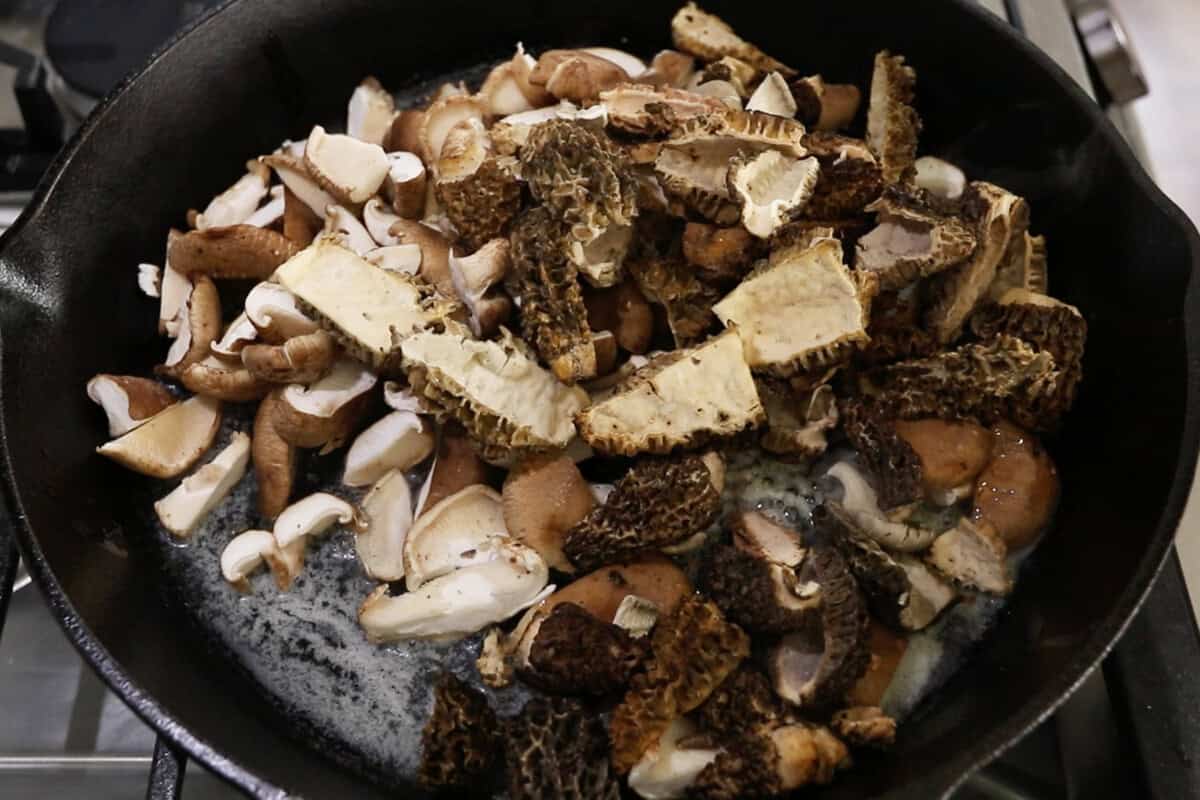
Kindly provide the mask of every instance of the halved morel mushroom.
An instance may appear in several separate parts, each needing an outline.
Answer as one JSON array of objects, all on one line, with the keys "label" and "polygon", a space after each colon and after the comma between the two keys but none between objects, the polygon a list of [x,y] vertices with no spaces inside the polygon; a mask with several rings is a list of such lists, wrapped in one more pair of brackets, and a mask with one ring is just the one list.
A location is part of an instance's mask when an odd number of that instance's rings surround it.
[{"label": "halved morel mushroom", "polygon": [[904,56],[895,56],[885,50],[876,54],[871,86],[867,122],[867,142],[881,164],[885,181],[890,184],[899,182],[903,174],[912,167],[916,157],[917,142],[922,124],[912,105],[915,94],[916,72],[905,63]]},{"label": "halved morel mushroom", "polygon": [[277,268],[300,250],[299,246],[282,234],[267,228],[240,224],[224,227],[216,227],[192,231],[172,238],[168,248],[168,258],[173,268],[186,275],[202,274],[214,278],[246,278],[263,280],[269,277]]},{"label": "halved morel mushroom", "polygon": [[531,631],[525,659],[519,666],[518,673],[523,682],[550,693],[607,696],[623,690],[648,653],[649,648],[645,642],[639,642],[614,624],[598,619],[579,606],[571,603],[559,603],[538,622],[536,631]]},{"label": "halved morel mushroom", "polygon": [[691,118],[665,141],[655,163],[656,173],[664,191],[677,197],[699,213],[720,224],[728,224],[737,218],[737,210],[730,192],[728,179],[731,159],[736,155],[749,157],[766,150],[778,150],[784,155],[799,159],[808,155],[803,143],[804,126],[794,120],[757,112],[727,111]]},{"label": "halved morel mushroom", "polygon": [[871,271],[879,276],[881,288],[885,291],[899,289],[920,279],[959,265],[974,253],[977,245],[975,233],[965,220],[941,212],[930,203],[928,197],[901,187],[891,186],[886,189],[881,198],[866,209],[877,213],[878,226],[857,241],[855,265],[858,269]]},{"label": "halved morel mushroom", "polygon": [[267,519],[273,519],[288,506],[296,475],[296,448],[278,434],[274,426],[275,407],[281,402],[282,389],[275,389],[260,402],[253,424],[252,437],[252,457],[258,493],[257,506],[260,513]]},{"label": "halved morel mushroom", "polygon": [[868,616],[865,602],[844,558],[834,548],[819,546],[812,549],[809,556],[812,580],[819,585],[821,594],[821,623],[817,631],[805,630],[787,634],[770,652],[768,664],[776,693],[787,702],[805,709],[820,708],[836,703],[865,671],[868,664],[867,631]]},{"label": "halved morel mushroom", "polygon": [[410,411],[394,411],[374,423],[358,434],[347,453],[343,481],[347,486],[363,486],[374,482],[391,470],[398,469],[402,471],[410,469],[426,459],[433,451],[435,443],[434,434],[419,415]]},{"label": "halved morel mushroom", "polygon": [[730,169],[728,178],[732,197],[740,203],[743,227],[758,238],[768,238],[782,225],[799,214],[811,198],[821,169],[816,158],[794,159],[772,149],[745,160],[735,159]]},{"label": "halved morel mushroom", "polygon": [[729,25],[716,16],[703,11],[693,2],[689,2],[675,14],[671,23],[672,40],[677,48],[707,61],[714,61],[724,56],[733,56],[754,66],[764,72],[778,71],[788,78],[796,74],[794,70],[773,58],[738,36]]},{"label": "halved morel mushroom", "polygon": [[628,772],[659,739],[674,719],[699,707],[750,652],[750,639],[741,629],[725,620],[714,604],[694,595],[687,598],[657,625],[651,636],[652,655],[645,672],[636,674],[624,699],[613,711],[610,726],[613,768],[622,773]]},{"label": "halved morel mushroom", "polygon": [[815,220],[828,220],[860,215],[867,206],[878,198],[884,186],[882,172],[877,160],[863,141],[837,134],[817,131],[808,133],[805,138],[805,145],[811,155],[818,159],[820,172],[812,195],[804,209],[804,217]]},{"label": "halved morel mushroom", "polygon": [[400,358],[395,336],[402,337],[448,315],[453,309],[453,303],[432,296],[428,288],[401,274],[388,272],[371,264],[337,242],[323,237],[280,268],[275,278],[299,300],[301,310],[319,320],[335,337],[350,355],[379,370],[395,369]]},{"label": "halved morel mushroom", "polygon": [[[843,262],[840,242],[832,239],[820,239],[810,248],[793,247],[772,251],[767,266],[754,272],[727,296],[713,307],[713,311],[742,341],[750,368],[783,377],[840,362],[868,340],[867,329],[871,305],[877,286],[873,278],[860,272],[850,272]],[[805,314],[788,313],[789,308],[806,308]]]},{"label": "halved morel mushroom", "polygon": [[502,729],[483,694],[471,688],[450,673],[445,671],[434,684],[434,707],[422,733],[422,752],[417,775],[421,785],[431,789],[455,788],[470,791],[491,779],[496,764],[500,761],[503,744]]},{"label": "halved morel mushroom", "polygon": [[[732,435],[759,424],[765,416],[736,332],[730,331],[694,348],[676,351],[653,359],[620,386],[612,396],[585,409],[577,417],[581,437],[596,450],[609,454],[667,453],[677,447],[698,446],[708,440]],[[701,396],[695,391],[698,386],[708,387]]]},{"label": "halved morel mushroom", "polygon": [[243,433],[235,433],[229,443],[216,457],[187,477],[172,491],[154,504],[155,511],[163,526],[177,538],[188,538],[194,529],[228,494],[244,475],[250,459],[251,439]]},{"label": "halved morel mushroom", "polygon": [[860,464],[872,478],[879,506],[886,511],[918,501],[923,495],[923,462],[914,448],[899,432],[894,423],[873,409],[853,399],[842,402],[841,415],[843,428],[850,443],[857,453]]},{"label": "halved morel mushroom", "polygon": [[304,152],[304,162],[312,176],[321,187],[342,203],[357,206],[363,204],[378,191],[389,171],[390,164],[381,146],[342,134],[328,134],[323,127],[318,125],[313,128],[308,137]]},{"label": "halved morel mushroom", "polygon": [[332,336],[320,330],[308,334],[291,338],[281,345],[256,344],[243,347],[240,354],[240,360],[250,374],[261,381],[272,383],[312,383],[325,376],[333,364],[338,351]]},{"label": "halved morel mushroom", "polygon": [[96,452],[136,472],[156,478],[170,478],[178,476],[198,461],[213,443],[220,428],[221,420],[220,402],[205,397],[193,397],[181,402],[170,405],[140,425],[121,436],[97,447]]},{"label": "halved morel mushroom", "polygon": [[717,604],[729,619],[752,633],[779,634],[820,626],[821,586],[795,566],[776,563],[736,547],[717,545],[705,552],[697,580],[702,591]]},{"label": "halved morel mushroom", "polygon": [[100,374],[88,381],[87,390],[88,397],[103,409],[107,417],[109,435],[114,438],[125,434],[143,424],[178,400],[163,384],[148,378]]},{"label": "halved morel mushroom", "polygon": [[580,103],[596,100],[603,91],[630,80],[633,76],[611,60],[583,50],[548,50],[541,55],[529,76],[531,85],[543,87],[553,97]]},{"label": "halved morel mushroom", "polygon": [[438,201],[446,215],[469,247],[476,248],[502,234],[521,208],[521,185],[518,179],[518,163],[514,157],[494,155],[490,139],[481,122],[473,117],[459,123],[447,134],[438,163],[436,189]]},{"label": "halved morel mushroom", "polygon": [[390,131],[395,110],[394,97],[373,77],[366,77],[352,93],[348,104],[346,132],[349,136],[370,144],[382,145],[385,138]]},{"label": "halved morel mushroom", "polygon": [[798,391],[785,382],[760,377],[757,381],[759,395],[766,413],[767,423],[760,439],[760,446],[765,450],[784,457],[811,459],[824,453],[828,445],[828,434],[838,425],[839,415],[836,399],[831,386],[824,384],[811,391]]},{"label": "halved morel mushroom", "polygon": [[525,452],[566,448],[575,435],[574,416],[586,403],[586,395],[581,389],[564,386],[545,370],[509,335],[498,341],[476,341],[453,329],[443,333],[422,332],[403,340],[403,366],[414,392],[441,421],[452,417],[463,425],[487,461],[505,464]]},{"label": "halved morel mushroom", "polygon": [[881,509],[876,491],[853,465],[846,461],[840,461],[828,470],[827,475],[838,480],[844,490],[840,504],[854,524],[877,543],[891,551],[906,552],[918,552],[926,549],[940,533],[936,530],[895,520],[885,515]]},{"label": "halved morel mushroom", "polygon": [[957,337],[968,318],[986,295],[1009,248],[1023,242],[1023,232],[1028,223],[1029,205],[1021,198],[996,185],[984,182],[971,182],[963,196],[964,216],[974,224],[977,245],[971,257],[955,269],[941,274],[934,286],[934,301],[927,314],[926,324],[942,344],[950,342]]},{"label": "halved morel mushroom", "polygon": [[609,125],[621,131],[643,136],[667,133],[687,119],[709,113],[726,110],[724,104],[715,98],[702,96],[690,91],[669,87],[655,87],[639,83],[620,85],[600,93],[600,99],[607,109]]},{"label": "halved morel mushroom", "polygon": [[252,216],[268,193],[269,171],[266,166],[253,160],[247,164],[248,172],[222,193],[216,196],[196,218],[195,224],[196,230],[202,230],[244,224]]},{"label": "halved morel mushroom", "polygon": [[401,580],[405,576],[404,547],[413,522],[412,498],[407,479],[401,470],[393,470],[381,476],[362,500],[362,510],[367,522],[355,537],[356,553],[367,575],[377,581],[388,582]]},{"label": "halved morel mushroom", "polygon": [[359,608],[358,619],[371,642],[382,643],[413,639],[457,639],[509,618],[544,598],[547,592],[548,568],[534,550],[514,541],[506,541],[499,545],[491,560],[460,568],[422,584],[420,589],[397,596],[390,596],[386,585],[381,586],[366,599]]},{"label": "halved morel mushroom", "polygon": [[710,453],[703,456],[689,455],[666,459],[649,458],[638,461],[617,483],[603,505],[599,506],[567,531],[562,546],[563,552],[573,565],[583,570],[590,570],[604,564],[626,560],[643,552],[678,544],[707,529],[717,517],[720,509],[720,493],[723,486],[724,465],[717,453]]},{"label": "halved morel mushroom", "polygon": [[340,447],[350,438],[368,408],[371,399],[369,393],[377,381],[376,375],[358,363],[343,358],[335,363],[325,377],[306,386],[295,384],[286,386],[273,410],[272,424],[279,436],[295,446],[305,448],[321,448],[322,453],[327,453]]}]

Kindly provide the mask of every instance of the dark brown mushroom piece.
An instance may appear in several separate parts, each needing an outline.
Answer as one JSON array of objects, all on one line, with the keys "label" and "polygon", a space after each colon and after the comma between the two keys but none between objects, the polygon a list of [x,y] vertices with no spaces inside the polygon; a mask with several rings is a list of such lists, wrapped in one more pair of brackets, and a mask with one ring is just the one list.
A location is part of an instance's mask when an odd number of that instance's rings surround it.
[{"label": "dark brown mushroom piece", "polygon": [[895,290],[963,263],[976,250],[976,236],[971,223],[951,212],[947,203],[921,190],[901,185],[888,186],[880,198],[866,209],[876,213],[877,226],[857,241],[855,267],[878,274],[882,290]]},{"label": "dark brown mushroom piece", "polygon": [[1002,420],[990,431],[994,444],[991,459],[978,475],[974,491],[972,517],[990,524],[1011,551],[1019,550],[1031,545],[1050,523],[1059,498],[1060,482],[1056,466],[1038,438]]},{"label": "dark brown mushroom piece", "polygon": [[630,678],[649,654],[649,645],[645,640],[632,638],[626,631],[609,622],[599,620],[581,607],[572,603],[560,603],[540,623],[528,652],[528,665],[518,669],[518,676],[527,683],[549,693],[606,696],[621,691],[628,685]]},{"label": "dark brown mushroom piece", "polygon": [[570,798],[605,800],[619,800],[620,786],[609,768],[608,743],[602,720],[576,700],[557,697],[535,697],[528,702],[519,715],[505,726],[505,743],[508,795],[512,800],[566,800]]},{"label": "dark brown mushroom piece", "polygon": [[449,673],[444,673],[435,685],[433,712],[423,731],[421,761],[418,768],[418,780],[426,787],[436,789],[456,788],[465,790],[487,784],[499,760],[501,744],[500,729],[495,715],[484,696]]},{"label": "dark brown mushroom piece", "polygon": [[843,428],[862,465],[871,477],[881,509],[885,511],[914,502],[922,497],[922,465],[917,453],[909,443],[899,435],[893,423],[872,408],[852,398],[842,402],[840,412]]}]

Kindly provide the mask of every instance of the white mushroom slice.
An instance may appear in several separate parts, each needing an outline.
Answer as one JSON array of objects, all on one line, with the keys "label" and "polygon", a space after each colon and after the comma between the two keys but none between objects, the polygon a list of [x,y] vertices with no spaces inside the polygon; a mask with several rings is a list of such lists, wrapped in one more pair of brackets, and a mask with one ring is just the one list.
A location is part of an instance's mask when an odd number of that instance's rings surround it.
[{"label": "white mushroom slice", "polygon": [[156,299],[160,298],[161,274],[160,268],[156,265],[146,263],[138,264],[138,272],[137,283],[140,290],[148,297]]},{"label": "white mushroom slice", "polygon": [[355,543],[357,554],[368,576],[377,581],[398,581],[404,577],[404,545],[413,521],[412,498],[407,479],[401,470],[392,470],[379,479],[361,502],[366,520],[365,528],[356,536]]},{"label": "white mushroom slice", "polygon": [[417,414],[407,411],[394,411],[376,422],[360,433],[354,441],[347,454],[343,482],[347,486],[363,486],[373,483],[390,470],[408,470],[425,460],[434,450],[435,438],[432,431]]},{"label": "white mushroom slice", "polygon": [[363,220],[366,229],[370,236],[379,247],[386,247],[401,244],[401,239],[391,234],[388,230],[401,218],[378,198],[372,198],[365,206],[363,212]]},{"label": "white mushroom slice", "polygon": [[374,77],[367,77],[352,93],[348,106],[346,131],[349,136],[374,145],[381,145],[390,129],[395,110],[394,99]]},{"label": "white mushroom slice", "polygon": [[223,360],[234,362],[240,362],[242,349],[247,345],[255,341],[258,336],[258,330],[244,311],[231,322],[220,339],[211,343],[210,348],[212,354]]},{"label": "white mushroom slice", "polygon": [[773,150],[769,150],[731,168],[729,176],[731,192],[742,205],[741,215],[743,224],[750,233],[760,238],[767,238],[801,211],[811,197],[819,176],[819,161],[813,157],[798,160]]},{"label": "white mushroom slice", "polygon": [[317,323],[300,311],[295,296],[285,288],[277,284],[264,282],[257,285],[248,293],[245,302],[245,312],[247,317],[258,331],[263,340],[272,343],[281,343],[296,336],[306,335],[319,329]]},{"label": "white mushroom slice", "polygon": [[[326,207],[338,204],[338,199],[322,188],[311,174],[301,156],[283,155],[264,156],[261,160],[275,171],[286,188],[302,202],[319,218],[323,217]],[[298,144],[306,149],[306,141]]]},{"label": "white mushroom slice", "polygon": [[211,461],[183,480],[174,490],[154,504],[155,511],[164,527],[178,538],[187,538],[196,526],[222,501],[245,474],[250,457],[251,438],[244,433],[239,432],[234,434],[229,444]]},{"label": "white mushroom slice", "polygon": [[159,333],[175,337],[186,325],[181,319],[193,289],[193,284],[187,276],[171,267],[168,260],[164,265],[160,287]]},{"label": "white mushroom slice", "polygon": [[775,71],[768,74],[748,100],[745,107],[749,111],[759,111],[783,117],[794,117],[798,109],[797,104],[787,83],[779,72]]},{"label": "white mushroom slice", "polygon": [[275,556],[277,548],[273,535],[270,531],[258,530],[248,530],[231,539],[222,552],[220,562],[222,574],[226,581],[239,591],[249,592],[249,576],[262,566],[268,556]]},{"label": "white mushroom slice", "polygon": [[404,565],[406,588],[411,592],[421,587],[424,583],[463,567],[486,562],[495,558],[500,547],[510,539],[505,525],[501,495],[489,487],[476,483],[444,499],[422,514],[409,532],[404,551]]},{"label": "white mushroom slice", "polygon": [[631,594],[621,600],[611,623],[625,630],[634,638],[640,638],[648,634],[659,618],[661,611],[655,603],[645,598]]},{"label": "white mushroom slice", "polygon": [[276,279],[320,318],[352,356],[382,370],[399,356],[397,340],[450,313],[455,305],[447,301],[431,301],[423,287],[405,275],[382,270],[333,240],[321,237],[312,245],[291,259],[277,270]]},{"label": "white mushroom slice", "polygon": [[383,184],[383,194],[392,205],[392,210],[401,217],[409,219],[419,219],[424,215],[427,179],[425,166],[416,154],[404,151],[387,153],[389,164],[388,175]]},{"label": "white mushroom slice", "polygon": [[405,411],[420,414],[425,412],[416,396],[409,387],[394,381],[387,381],[384,385],[383,395],[385,404],[395,411]]},{"label": "white mushroom slice", "polygon": [[284,188],[281,184],[271,188],[269,194],[270,200],[259,208],[245,220],[243,224],[259,227],[270,227],[283,218],[285,207]]},{"label": "white mushroom slice", "polygon": [[844,493],[842,505],[853,521],[866,533],[879,544],[888,549],[903,552],[917,552],[928,548],[938,536],[938,532],[887,519],[879,507],[875,491],[861,474],[848,462],[842,461],[830,468],[827,474],[837,479],[842,485]]},{"label": "white mushroom slice", "polygon": [[92,378],[87,385],[88,397],[103,408],[107,417],[110,437],[120,436],[140,426],[159,413],[176,402],[175,397],[159,382],[146,378],[101,374]]},{"label": "white mushroom slice", "polygon": [[697,733],[697,728],[685,718],[681,717],[672,721],[656,743],[652,744],[630,771],[628,780],[631,789],[646,800],[671,800],[684,796],[701,771],[716,759],[721,750],[706,748],[679,748],[679,742]]},{"label": "white mushroom slice", "polygon": [[373,388],[377,380],[375,374],[359,363],[348,359],[338,360],[324,377],[308,386],[293,384],[286,387],[281,396],[281,401],[276,407],[272,422],[279,436],[295,446],[309,448],[321,447],[324,454],[341,446],[348,439],[366,407],[369,397],[367,393]]},{"label": "white mushroom slice", "polygon": [[352,525],[357,528],[361,527],[357,510],[346,501],[327,493],[319,492],[307,496],[286,508],[277,518],[273,527],[273,534],[278,548],[286,548],[303,538],[320,535],[335,525]]},{"label": "white mushroom slice", "polygon": [[422,252],[420,246],[414,243],[408,243],[376,248],[364,254],[364,258],[369,262],[389,272],[394,272],[410,276],[415,276],[419,274],[422,261]]},{"label": "white mushroom slice", "polygon": [[367,143],[346,135],[338,134],[328,134],[323,127],[318,125],[312,129],[305,148],[304,161],[313,177],[323,189],[347,204],[358,205],[364,203],[378,191],[389,171],[389,162],[382,148],[377,144]]},{"label": "white mushroom slice", "polygon": [[97,448],[97,452],[136,472],[156,478],[172,478],[186,471],[207,451],[216,437],[221,421],[220,402],[202,397],[194,397],[170,406],[128,433]]},{"label": "white mushroom slice", "polygon": [[522,83],[518,78],[516,66],[511,60],[499,65],[492,69],[479,90],[478,95],[485,105],[489,115],[498,117],[530,110],[534,105],[523,89]]},{"label": "white mushroom slice", "polygon": [[243,224],[255,211],[268,192],[269,171],[265,166],[256,162],[252,162],[254,168],[210,202],[203,212],[196,217],[195,228],[199,230]]},{"label": "white mushroom slice", "polygon": [[987,522],[976,523],[964,518],[953,528],[943,533],[933,541],[927,557],[928,563],[945,576],[966,587],[997,595],[1006,595],[1012,590],[1013,582],[1007,566],[1007,548],[1003,540]]},{"label": "white mushroom slice", "polygon": [[443,144],[450,130],[462,121],[474,119],[482,123],[485,110],[483,102],[475,97],[467,96],[456,96],[446,98],[434,103],[426,112],[420,135],[423,152],[424,162],[432,168],[437,164],[440,157]]},{"label": "white mushroom slice", "polygon": [[342,245],[361,256],[367,252],[376,248],[377,244],[368,231],[355,215],[343,206],[337,205],[326,208],[324,233],[339,241]]},{"label": "white mushroom slice", "polygon": [[190,305],[188,301],[180,310],[178,315],[175,319],[176,329],[173,340],[164,359],[163,368],[176,368],[173,372],[181,371],[184,358],[192,351],[192,330]]},{"label": "white mushroom slice", "polygon": [[414,639],[455,639],[477,632],[488,625],[502,621],[539,602],[553,591],[554,586],[547,586],[548,568],[537,552],[517,542],[508,542],[500,550],[494,560],[460,569],[430,581],[418,591],[411,591],[396,597],[389,596],[387,586],[381,586],[364,601],[359,610],[359,622],[371,642],[382,643]]},{"label": "white mushroom slice", "polygon": [[966,177],[962,170],[956,166],[942,159],[930,156],[917,158],[914,164],[916,171],[915,183],[917,187],[924,189],[935,195],[948,199],[957,199],[962,196],[966,186]]},{"label": "white mushroom slice", "polygon": [[511,267],[510,247],[508,239],[494,239],[469,256],[457,257],[452,250],[448,258],[449,272],[456,294],[467,307],[471,315],[469,322],[472,332],[477,336],[487,335],[495,331],[511,309],[511,303],[506,296],[496,294],[488,295],[490,289],[501,282]]},{"label": "white mushroom slice", "polygon": [[608,47],[587,47],[579,49],[583,52],[602,58],[620,67],[631,79],[642,75],[647,69],[647,65],[643,60],[628,52]]}]

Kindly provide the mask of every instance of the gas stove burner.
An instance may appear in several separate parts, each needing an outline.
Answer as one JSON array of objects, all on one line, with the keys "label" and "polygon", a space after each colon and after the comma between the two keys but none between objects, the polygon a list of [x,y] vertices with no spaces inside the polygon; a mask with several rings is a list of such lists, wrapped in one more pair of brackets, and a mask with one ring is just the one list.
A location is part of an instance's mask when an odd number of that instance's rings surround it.
[{"label": "gas stove burner", "polygon": [[47,56],[68,87],[91,98],[101,98],[148,58],[150,54],[184,24],[209,7],[217,5],[217,0],[58,0],[46,24],[45,33],[45,49]]}]

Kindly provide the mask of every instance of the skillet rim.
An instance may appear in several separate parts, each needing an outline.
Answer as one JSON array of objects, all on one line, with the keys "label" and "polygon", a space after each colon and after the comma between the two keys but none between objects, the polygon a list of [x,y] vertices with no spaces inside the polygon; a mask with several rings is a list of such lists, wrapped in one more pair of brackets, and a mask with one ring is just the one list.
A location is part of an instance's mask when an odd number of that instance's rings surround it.
[{"label": "skillet rim", "polygon": [[[1089,634],[1088,642],[1042,691],[1025,700],[1007,720],[942,762],[939,767],[911,784],[886,792],[885,797],[904,795],[948,797],[974,773],[993,760],[1058,709],[1111,651],[1148,595],[1171,549],[1190,492],[1200,445],[1200,261],[1200,234],[1185,213],[1162,192],[1101,109],[1056,62],[1008,24],[971,0],[945,0],[995,33],[1018,56],[1032,62],[1107,142],[1132,185],[1182,232],[1187,242],[1189,274],[1183,304],[1187,384],[1180,451],[1171,488],[1144,556],[1107,618]],[[68,639],[105,682],[157,734],[232,785],[257,798],[287,798],[287,791],[261,778],[188,729],[130,677],[85,624],[50,569],[24,511],[14,474],[3,408],[3,387],[0,383],[0,470],[3,474],[4,499],[19,548],[33,578]],[[81,145],[126,90],[145,76],[185,38],[230,8],[250,0],[226,0],[183,27],[107,94],[50,164],[24,211],[0,240],[0,259],[49,201],[62,174],[71,166]],[[0,335],[0,371],[3,351]]]}]

